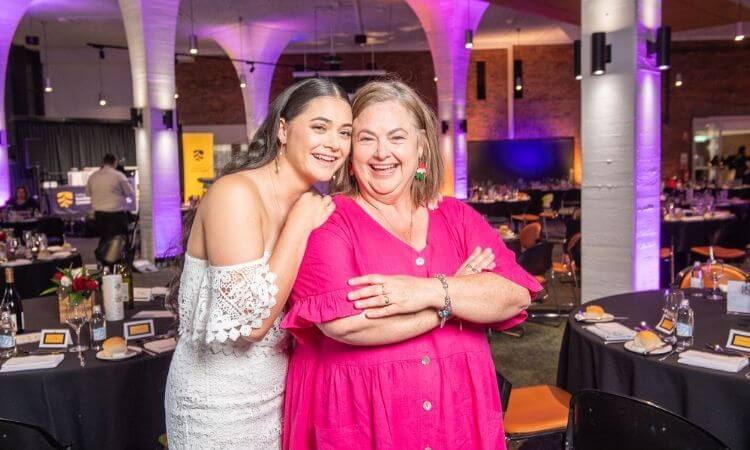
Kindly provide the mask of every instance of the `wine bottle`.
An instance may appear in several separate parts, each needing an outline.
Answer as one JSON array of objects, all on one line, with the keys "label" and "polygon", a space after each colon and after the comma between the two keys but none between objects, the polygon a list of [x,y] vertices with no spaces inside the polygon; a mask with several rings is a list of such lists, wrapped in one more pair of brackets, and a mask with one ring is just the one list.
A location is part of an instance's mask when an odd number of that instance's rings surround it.
[{"label": "wine bottle", "polygon": [[5,289],[2,302],[11,312],[11,319],[17,334],[23,333],[25,328],[25,321],[22,303],[20,296],[14,285],[14,273],[13,268],[7,267],[5,270]]},{"label": "wine bottle", "polygon": [[[126,309],[134,309],[134,289],[133,285],[132,272],[128,263],[125,260],[124,263],[117,266],[115,273],[121,275],[122,281],[122,288],[127,294]],[[123,294],[123,299],[125,296]]]}]

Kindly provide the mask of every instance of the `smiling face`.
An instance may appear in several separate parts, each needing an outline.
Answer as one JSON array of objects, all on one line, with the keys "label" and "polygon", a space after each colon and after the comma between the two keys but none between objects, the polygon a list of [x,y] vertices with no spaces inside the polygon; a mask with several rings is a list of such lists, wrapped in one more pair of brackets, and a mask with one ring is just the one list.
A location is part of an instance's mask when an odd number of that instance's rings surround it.
[{"label": "smiling face", "polygon": [[422,132],[417,127],[411,114],[405,108],[395,101],[387,101],[366,106],[354,121],[354,131],[352,155],[352,168],[361,193],[387,203],[410,195],[415,173],[422,153]]},{"label": "smiling face", "polygon": [[311,101],[301,113],[289,121],[282,120],[278,136],[283,148],[283,157],[295,171],[311,184],[318,182],[330,180],[335,172],[344,162],[350,151],[352,131],[352,115],[351,108],[347,102],[341,99],[332,97],[318,97]]}]

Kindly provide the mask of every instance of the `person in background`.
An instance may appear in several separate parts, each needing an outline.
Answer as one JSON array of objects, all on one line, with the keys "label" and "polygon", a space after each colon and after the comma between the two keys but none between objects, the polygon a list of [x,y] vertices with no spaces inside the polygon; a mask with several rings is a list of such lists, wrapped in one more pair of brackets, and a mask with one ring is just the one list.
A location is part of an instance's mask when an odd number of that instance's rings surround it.
[{"label": "person in background", "polygon": [[116,170],[117,158],[111,154],[107,154],[102,158],[102,167],[89,177],[86,187],[86,194],[91,197],[91,202],[95,215],[96,229],[101,243],[117,235],[128,236],[128,215],[127,210],[128,206],[127,199],[135,200],[135,193],[124,174]]},{"label": "person in background", "polygon": [[32,213],[39,210],[39,203],[29,195],[28,189],[24,186],[18,186],[16,189],[14,198],[9,199],[5,206],[6,210],[11,211]]},{"label": "person in background", "polygon": [[748,160],[746,153],[746,147],[743,145],[738,148],[737,153],[734,159],[735,175],[735,180],[742,180],[743,184],[750,184],[750,160]]}]

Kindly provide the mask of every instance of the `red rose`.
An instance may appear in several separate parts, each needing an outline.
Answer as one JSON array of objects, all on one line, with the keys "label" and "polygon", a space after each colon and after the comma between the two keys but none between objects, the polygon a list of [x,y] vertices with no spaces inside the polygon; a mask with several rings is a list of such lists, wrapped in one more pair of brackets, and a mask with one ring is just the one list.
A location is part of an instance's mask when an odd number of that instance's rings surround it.
[{"label": "red rose", "polygon": [[5,242],[7,239],[7,233],[3,232],[0,232],[0,240],[1,242]]},{"label": "red rose", "polygon": [[74,279],[72,284],[72,288],[74,292],[81,292],[87,290],[88,280],[82,277],[78,277]]},{"label": "red rose", "polygon": [[97,281],[93,280],[94,279],[89,279],[87,285],[87,290],[91,291],[95,291],[98,289],[98,285]]},{"label": "red rose", "polygon": [[63,275],[61,272],[56,272],[54,275],[54,279],[58,281],[60,281],[62,279]]}]

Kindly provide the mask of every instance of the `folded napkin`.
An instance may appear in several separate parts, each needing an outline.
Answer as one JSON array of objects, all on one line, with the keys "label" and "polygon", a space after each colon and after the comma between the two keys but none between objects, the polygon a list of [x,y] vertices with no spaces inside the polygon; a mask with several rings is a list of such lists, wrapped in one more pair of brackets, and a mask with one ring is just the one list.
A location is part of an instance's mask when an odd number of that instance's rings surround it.
[{"label": "folded napkin", "polygon": [[695,216],[686,216],[681,219],[682,221],[686,222],[703,221],[705,220],[703,216],[697,215]]},{"label": "folded napkin", "polygon": [[20,266],[30,264],[33,262],[27,259],[22,258],[11,261],[9,261],[3,264],[3,266],[10,267]]},{"label": "folded napkin", "polygon": [[2,373],[19,371],[45,369],[53,368],[59,365],[63,360],[65,356],[64,354],[54,354],[50,355],[38,355],[19,357],[14,357],[6,361],[0,369]]},{"label": "folded napkin", "polygon": [[144,344],[144,348],[159,354],[171,351],[175,349],[176,345],[176,339],[173,337],[169,338],[158,340],[148,342]]},{"label": "folded napkin", "polygon": [[735,373],[739,372],[748,365],[748,358],[740,356],[733,356],[693,350],[687,350],[679,355],[678,363]]},{"label": "folded napkin", "polygon": [[606,323],[598,323],[594,325],[583,326],[583,328],[602,338],[606,341],[626,341],[631,340],[636,336],[636,331],[616,322],[610,322]]},{"label": "folded napkin", "polygon": [[160,318],[165,318],[169,319],[174,317],[174,314],[172,312],[164,310],[142,310],[135,314],[132,318],[135,319]]}]

